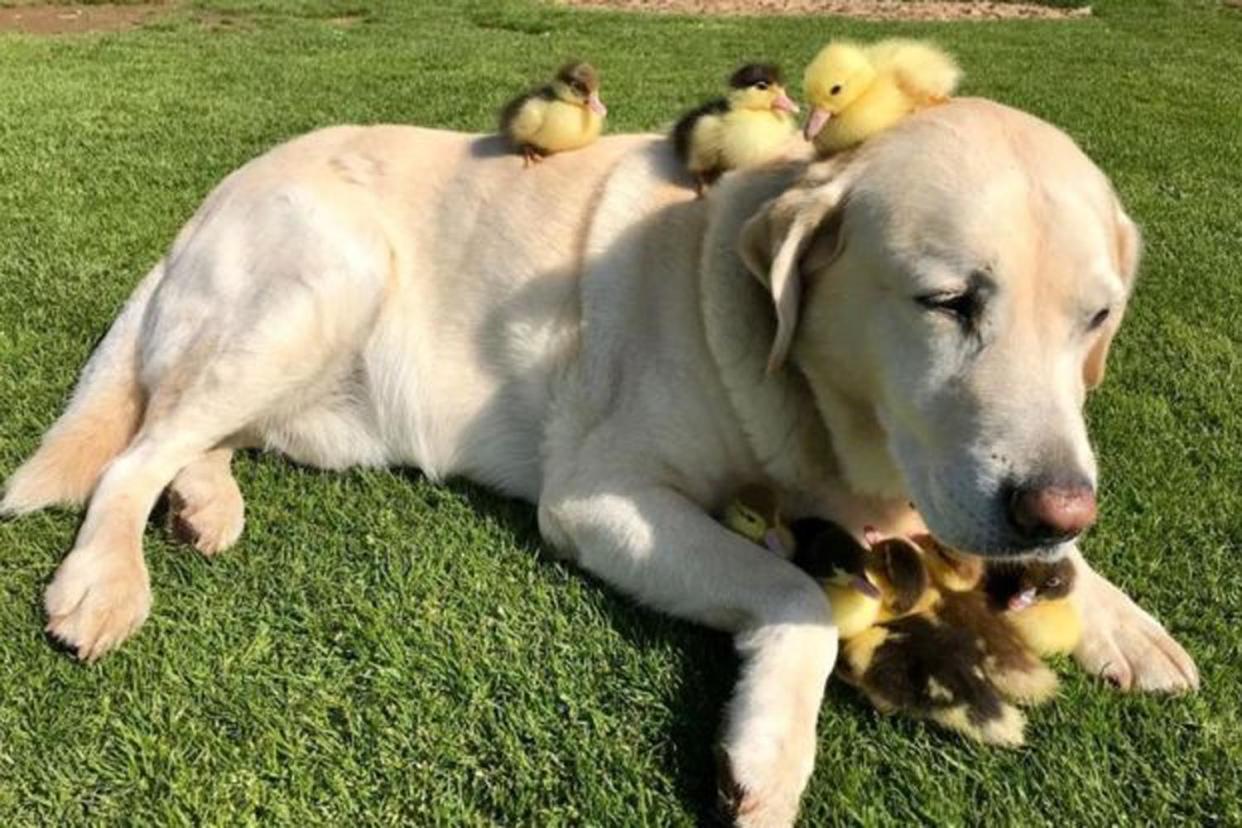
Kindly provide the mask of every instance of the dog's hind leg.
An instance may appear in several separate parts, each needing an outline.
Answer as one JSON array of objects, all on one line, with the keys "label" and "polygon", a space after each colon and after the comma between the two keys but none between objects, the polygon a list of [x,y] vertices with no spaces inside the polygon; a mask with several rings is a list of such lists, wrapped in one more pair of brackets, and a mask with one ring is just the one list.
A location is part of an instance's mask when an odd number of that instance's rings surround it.
[{"label": "dog's hind leg", "polygon": [[[78,538],[44,594],[50,633],[91,661],[129,636],[145,619],[152,601],[141,543],[146,519],[163,489],[181,474],[182,494],[210,477],[208,488],[228,489],[226,447],[260,421],[310,409],[356,364],[364,339],[373,328],[390,270],[389,254],[378,235],[334,221],[320,202],[304,196],[282,194],[262,199],[238,217],[227,213],[190,233],[169,260],[174,262],[143,316],[137,378],[148,394],[141,427],[129,446],[107,466],[94,492]],[[229,531],[213,540],[228,540]]]},{"label": "dog's hind leg", "polygon": [[168,496],[170,529],[179,540],[192,545],[205,555],[211,556],[232,546],[239,539],[244,523],[244,501],[238,485],[231,472],[232,448],[221,447],[208,452],[193,461],[178,473],[169,488]]},{"label": "dog's hind leg", "polygon": [[137,377],[137,345],[142,317],[152,294],[163,275],[164,265],[162,261],[144,278],[90,358],[65,411],[45,435],[37,451],[8,480],[0,507],[0,516],[23,514],[55,504],[79,505],[90,495],[107,463],[124,449],[138,428],[145,402]]}]

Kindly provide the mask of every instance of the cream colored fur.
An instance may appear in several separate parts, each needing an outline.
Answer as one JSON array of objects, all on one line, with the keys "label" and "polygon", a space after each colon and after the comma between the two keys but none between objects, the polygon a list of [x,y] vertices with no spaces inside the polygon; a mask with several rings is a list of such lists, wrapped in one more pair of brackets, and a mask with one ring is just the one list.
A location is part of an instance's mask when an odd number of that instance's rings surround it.
[{"label": "cream colored fur", "polygon": [[[334,127],[299,138],[238,169],[211,194],[128,304],[88,367],[68,408],[32,459],[10,478],[2,509],[12,514],[93,493],[78,539],[47,590],[48,629],[90,660],[138,629],[151,604],[140,540],[149,510],[171,482],[182,518],[205,553],[227,547],[241,530],[241,501],[226,465],[234,447],[264,447],[321,468],[412,463],[436,480],[460,475],[536,504],[547,542],[618,589],[655,609],[733,633],[743,665],[720,735],[740,824],[789,825],[814,762],[816,719],[838,644],[825,593],[797,568],[723,528],[710,516],[741,483],[767,476],[799,511],[892,533],[929,526],[951,544],[986,551],[1013,547],[998,519],[993,488],[1005,474],[1039,472],[1049,461],[1095,475],[1080,410],[1087,386],[1097,382],[1134,273],[1138,238],[1103,176],[1061,133],[1029,116],[988,102],[961,100],[911,117],[860,151],[817,166],[799,160],[728,176],[701,202],[683,185],[668,142],[655,136],[613,136],[529,170],[496,139],[407,127]],[[1180,691],[1198,683],[1193,662],[1156,622],[1077,557],[1086,633],[1077,657],[1124,686]],[[987,346],[969,360],[948,321],[920,314],[915,292],[954,283],[985,264],[999,287]],[[1080,321],[1104,303],[1115,310],[1102,336],[1080,334]]]}]

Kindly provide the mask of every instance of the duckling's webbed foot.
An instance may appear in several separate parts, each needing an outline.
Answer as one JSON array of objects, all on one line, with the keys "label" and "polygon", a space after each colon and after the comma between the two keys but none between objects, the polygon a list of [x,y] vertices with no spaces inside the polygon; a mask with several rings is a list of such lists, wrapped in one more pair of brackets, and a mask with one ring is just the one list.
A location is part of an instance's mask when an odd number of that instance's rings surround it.
[{"label": "duckling's webbed foot", "polygon": [[524,162],[523,167],[526,168],[543,160],[543,155],[533,146],[528,145],[523,148]]}]

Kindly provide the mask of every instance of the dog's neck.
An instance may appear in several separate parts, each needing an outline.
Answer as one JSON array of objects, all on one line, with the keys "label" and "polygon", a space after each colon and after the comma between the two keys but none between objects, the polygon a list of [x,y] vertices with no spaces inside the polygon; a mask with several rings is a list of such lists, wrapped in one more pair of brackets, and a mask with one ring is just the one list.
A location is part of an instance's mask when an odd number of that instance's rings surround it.
[{"label": "dog's neck", "polygon": [[776,196],[792,183],[787,172],[734,175],[712,196],[700,270],[700,299],[707,342],[737,417],[761,467],[774,484],[798,500],[813,504],[840,499],[841,489],[887,506],[905,502],[900,480],[887,453],[883,430],[870,411],[851,402],[821,377],[817,394],[794,361],[770,373],[766,365],[776,325],[771,296],[744,266],[736,248],[742,225],[768,199]]}]

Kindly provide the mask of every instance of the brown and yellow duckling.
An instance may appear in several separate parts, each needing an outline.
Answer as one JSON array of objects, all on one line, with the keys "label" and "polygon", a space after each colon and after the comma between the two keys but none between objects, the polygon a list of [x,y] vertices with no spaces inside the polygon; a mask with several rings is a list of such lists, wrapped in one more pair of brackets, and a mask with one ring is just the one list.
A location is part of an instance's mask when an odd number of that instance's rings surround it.
[{"label": "brown and yellow duckling", "polygon": [[774,65],[757,63],[744,65],[733,73],[728,82],[730,90],[727,96],[709,101],[683,115],[673,128],[672,138],[676,154],[695,179],[699,195],[725,171],[764,163],[780,155],[797,129],[793,116],[799,109],[786,93],[779,68]]},{"label": "brown and yellow duckling", "polygon": [[1070,598],[1075,578],[1073,561],[1064,557],[1056,561],[1036,560],[991,563],[987,565],[982,588],[993,611],[998,613],[1015,628],[1027,647],[1040,656],[1069,654],[1077,647],[1083,632],[1080,614]]},{"label": "brown and yellow duckling", "polygon": [[500,118],[500,131],[514,147],[523,153],[526,165],[540,161],[545,155],[579,149],[595,141],[601,133],[607,110],[599,95],[600,79],[594,67],[584,62],[569,62],[560,69],[551,83],[525,93],[512,100],[503,108]]},{"label": "brown and yellow duckling", "polygon": [[868,533],[869,550],[839,526],[825,521],[791,523],[796,541],[794,561],[824,583],[842,641],[839,673],[844,680],[859,687],[877,710],[927,719],[979,742],[1016,747],[1022,743],[1025,719],[992,681],[984,667],[989,654],[984,641],[971,630],[951,623],[939,614],[943,601],[926,564],[926,552],[906,538],[879,539]]}]

